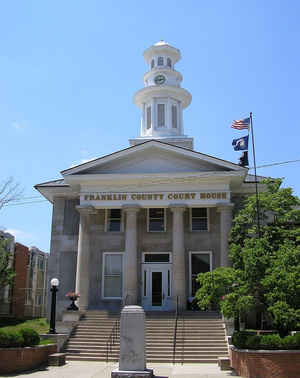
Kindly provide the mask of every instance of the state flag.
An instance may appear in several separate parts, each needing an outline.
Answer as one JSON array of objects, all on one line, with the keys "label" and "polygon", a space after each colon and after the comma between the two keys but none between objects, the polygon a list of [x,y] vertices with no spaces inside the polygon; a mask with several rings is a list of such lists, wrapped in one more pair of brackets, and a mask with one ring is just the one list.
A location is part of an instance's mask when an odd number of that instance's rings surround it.
[{"label": "state flag", "polygon": [[235,151],[246,150],[248,150],[248,135],[237,139],[234,139],[232,142],[233,147]]}]

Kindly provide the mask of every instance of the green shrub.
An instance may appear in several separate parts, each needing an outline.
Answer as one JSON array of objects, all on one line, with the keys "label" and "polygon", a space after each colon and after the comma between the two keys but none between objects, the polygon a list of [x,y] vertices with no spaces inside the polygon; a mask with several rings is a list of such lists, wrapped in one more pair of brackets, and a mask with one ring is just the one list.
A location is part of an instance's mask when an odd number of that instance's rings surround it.
[{"label": "green shrub", "polygon": [[236,348],[241,349],[247,349],[247,340],[249,336],[253,336],[253,333],[245,331],[235,331],[232,336],[232,343]]},{"label": "green shrub", "polygon": [[281,349],[281,346],[282,340],[278,334],[274,334],[270,335],[265,335],[261,336],[260,345],[260,349],[275,350]]},{"label": "green shrub", "polygon": [[281,339],[281,349],[298,349],[297,346],[297,340],[295,336],[287,336]]},{"label": "green shrub", "polygon": [[282,349],[287,350],[291,350],[300,349],[300,333],[293,336],[286,336],[281,338],[279,334],[263,335],[253,335],[253,333],[244,331],[242,332],[235,332],[232,337],[232,342],[235,347],[239,349],[253,349],[278,350]]},{"label": "green shrub", "polygon": [[19,331],[22,336],[23,336],[24,340],[24,346],[31,346],[38,345],[40,341],[40,337],[38,333],[34,330],[30,328],[23,328]]},{"label": "green shrub", "polygon": [[246,348],[249,349],[259,349],[260,347],[260,343],[261,337],[257,335],[251,335],[247,337],[246,342]]},{"label": "green shrub", "polygon": [[24,343],[24,339],[21,333],[17,331],[13,331],[1,330],[0,328],[0,347],[4,348],[11,347],[22,347]]}]

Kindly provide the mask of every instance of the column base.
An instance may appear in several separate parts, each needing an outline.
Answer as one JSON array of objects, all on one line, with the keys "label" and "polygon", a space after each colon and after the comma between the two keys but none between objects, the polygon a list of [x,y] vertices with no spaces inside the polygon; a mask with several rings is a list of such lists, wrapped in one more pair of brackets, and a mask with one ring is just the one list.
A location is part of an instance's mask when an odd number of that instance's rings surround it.
[{"label": "column base", "polygon": [[111,372],[111,377],[114,378],[136,378],[134,377],[141,378],[152,378],[153,376],[153,370],[151,369],[147,369],[144,371],[123,371],[116,369]]}]

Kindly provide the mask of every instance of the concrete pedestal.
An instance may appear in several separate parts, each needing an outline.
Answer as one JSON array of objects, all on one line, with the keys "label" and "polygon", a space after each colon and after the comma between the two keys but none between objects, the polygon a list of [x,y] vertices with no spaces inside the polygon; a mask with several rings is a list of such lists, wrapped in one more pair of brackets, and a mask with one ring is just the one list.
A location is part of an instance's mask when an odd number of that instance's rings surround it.
[{"label": "concrete pedestal", "polygon": [[112,371],[111,376],[113,378],[132,378],[139,377],[144,378],[153,377],[153,370],[146,369],[145,336],[145,314],[143,308],[139,306],[131,305],[133,306],[125,306],[121,312],[120,331],[120,352],[119,369]]}]

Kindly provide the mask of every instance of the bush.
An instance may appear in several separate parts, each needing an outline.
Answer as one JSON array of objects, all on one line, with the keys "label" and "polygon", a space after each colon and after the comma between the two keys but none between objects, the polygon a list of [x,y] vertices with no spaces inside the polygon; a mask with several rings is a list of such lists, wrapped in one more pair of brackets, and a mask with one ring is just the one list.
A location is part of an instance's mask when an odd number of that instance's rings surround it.
[{"label": "bush", "polygon": [[4,348],[11,347],[22,347],[24,343],[24,339],[20,332],[16,331],[12,331],[2,330],[0,328],[0,347]]},{"label": "bush", "polygon": [[246,331],[235,331],[232,336],[232,343],[236,348],[241,349],[246,349],[247,347],[247,340],[249,336],[253,336],[253,333]]},{"label": "bush", "polygon": [[257,335],[250,335],[252,336],[248,336],[246,340],[246,348],[249,349],[259,349],[260,347],[260,343],[261,337]]},{"label": "bush", "polygon": [[261,336],[260,343],[260,349],[275,350],[281,349],[281,346],[282,340],[278,334],[275,334],[271,335],[265,335]]},{"label": "bush", "polygon": [[38,345],[40,341],[40,337],[38,333],[34,330],[30,328],[24,328],[20,330],[20,334],[23,336],[24,340],[24,346],[31,346]]},{"label": "bush", "polygon": [[235,347],[239,349],[253,349],[274,350],[278,350],[282,349],[287,350],[291,350],[300,349],[300,333],[293,336],[286,336],[281,338],[279,334],[267,335],[263,335],[259,336],[249,332],[244,331],[242,332],[235,332],[232,337],[232,342]]},{"label": "bush", "polygon": [[39,335],[35,330],[28,328],[23,328],[25,329],[15,330],[6,330],[0,329],[0,347],[4,348],[17,347],[22,347],[38,345],[40,341],[40,339]]}]

